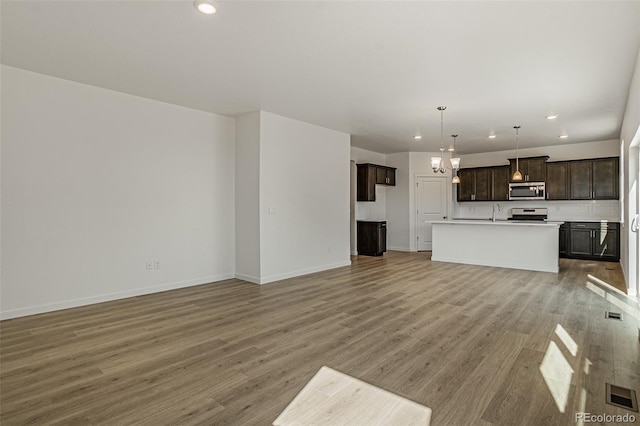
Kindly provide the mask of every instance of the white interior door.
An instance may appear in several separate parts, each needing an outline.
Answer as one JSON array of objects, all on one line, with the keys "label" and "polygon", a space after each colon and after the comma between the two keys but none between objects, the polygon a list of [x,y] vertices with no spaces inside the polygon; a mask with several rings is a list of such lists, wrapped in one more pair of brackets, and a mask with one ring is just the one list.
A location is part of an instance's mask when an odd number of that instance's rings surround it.
[{"label": "white interior door", "polygon": [[[635,283],[632,281],[628,284],[631,290],[635,284],[636,296],[640,299],[640,146],[637,146],[630,149],[630,154],[635,161],[635,177],[630,176],[630,180],[632,183],[630,186],[630,192],[635,189],[635,212],[630,212],[634,215],[630,218],[631,223],[630,230],[632,234],[629,234],[629,238],[635,239],[635,253],[629,253],[629,269],[634,271],[630,273],[631,276],[635,276]],[[637,133],[640,134],[640,128]]]},{"label": "white interior door", "polygon": [[416,177],[416,210],[417,214],[416,221],[417,247],[418,251],[432,250],[432,222],[446,219],[449,211],[447,192],[447,187],[448,179],[444,177]]}]

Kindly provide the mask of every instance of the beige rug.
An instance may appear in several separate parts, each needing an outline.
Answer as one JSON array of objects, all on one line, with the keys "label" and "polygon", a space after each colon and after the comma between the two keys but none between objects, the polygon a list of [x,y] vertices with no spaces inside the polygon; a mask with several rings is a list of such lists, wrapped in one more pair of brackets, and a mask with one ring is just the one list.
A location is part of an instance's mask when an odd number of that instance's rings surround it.
[{"label": "beige rug", "polygon": [[389,426],[430,425],[431,409],[327,367],[323,366],[272,424],[276,426],[298,426],[321,425],[341,426],[346,425]]}]

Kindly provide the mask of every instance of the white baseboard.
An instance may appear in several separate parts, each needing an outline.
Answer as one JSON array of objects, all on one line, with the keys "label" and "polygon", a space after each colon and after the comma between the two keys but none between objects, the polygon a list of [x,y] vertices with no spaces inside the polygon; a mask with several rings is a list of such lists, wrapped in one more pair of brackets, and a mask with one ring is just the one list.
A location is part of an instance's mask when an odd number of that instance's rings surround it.
[{"label": "white baseboard", "polygon": [[278,274],[260,278],[241,274],[236,274],[236,278],[244,280],[252,283],[261,284],[266,284],[286,279],[328,270],[351,265],[351,260],[340,262],[311,268],[310,268],[293,271],[281,274]]},{"label": "white baseboard", "polygon": [[29,307],[0,312],[0,320],[15,318],[49,312],[72,308],[99,303],[160,292],[181,288],[205,284],[234,278],[234,274],[223,274],[215,276],[208,276],[195,279],[152,286],[88,297]]},{"label": "white baseboard", "polygon": [[391,246],[387,248],[389,251],[393,251],[408,252],[415,251],[408,247]]},{"label": "white baseboard", "polygon": [[260,284],[260,278],[243,274],[237,273],[235,275],[236,280],[237,279],[238,279],[252,283],[256,284]]}]

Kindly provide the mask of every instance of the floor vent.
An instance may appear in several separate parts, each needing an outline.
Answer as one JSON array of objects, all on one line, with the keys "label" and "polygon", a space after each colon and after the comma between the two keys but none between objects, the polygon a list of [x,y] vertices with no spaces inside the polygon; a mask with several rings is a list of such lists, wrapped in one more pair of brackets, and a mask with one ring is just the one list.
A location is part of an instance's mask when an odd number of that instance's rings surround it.
[{"label": "floor vent", "polygon": [[607,383],[606,384],[606,401],[608,404],[638,412],[638,408],[635,390],[625,388]]},{"label": "floor vent", "polygon": [[623,320],[623,316],[622,313],[612,312],[607,312],[609,311],[605,312],[605,318],[611,319],[622,320]]}]

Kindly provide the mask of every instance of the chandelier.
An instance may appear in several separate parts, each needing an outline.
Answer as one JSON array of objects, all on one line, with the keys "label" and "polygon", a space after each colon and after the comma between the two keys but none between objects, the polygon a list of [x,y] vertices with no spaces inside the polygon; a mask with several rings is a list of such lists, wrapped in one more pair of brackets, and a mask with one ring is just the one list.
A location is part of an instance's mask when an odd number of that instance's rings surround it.
[{"label": "chandelier", "polygon": [[[440,150],[441,154],[440,157],[431,157],[431,166],[434,173],[445,173],[448,168],[445,165],[443,157],[443,152],[445,151],[443,138],[444,132],[444,111],[446,110],[446,106],[440,106],[436,108],[441,112]],[[450,159],[451,169],[454,173],[454,177],[452,180],[453,183],[459,183],[460,180],[456,173],[459,168],[460,164],[460,157],[455,157]],[[452,152],[453,157],[455,150],[455,139],[459,135],[451,135],[454,139],[453,146],[448,150]]]}]

